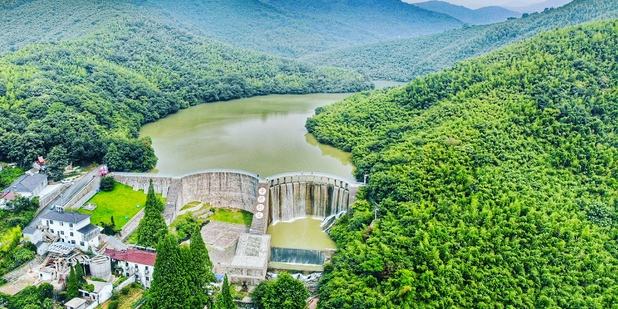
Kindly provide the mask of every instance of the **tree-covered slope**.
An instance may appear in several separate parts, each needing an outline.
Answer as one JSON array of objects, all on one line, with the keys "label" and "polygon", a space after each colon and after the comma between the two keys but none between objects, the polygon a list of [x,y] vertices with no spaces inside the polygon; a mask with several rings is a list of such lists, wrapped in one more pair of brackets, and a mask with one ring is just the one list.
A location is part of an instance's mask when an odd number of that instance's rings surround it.
[{"label": "tree-covered slope", "polygon": [[313,63],[323,65],[333,65],[357,70],[368,74],[375,79],[383,79],[403,81],[409,81],[417,77],[438,71],[451,66],[458,61],[481,55],[496,49],[533,36],[541,32],[591,21],[618,17],[618,2],[613,0],[576,0],[566,6],[541,13],[532,14],[526,17],[491,25],[470,27],[428,36],[391,41],[344,49],[314,55],[304,59]]},{"label": "tree-covered slope", "polygon": [[415,3],[412,4],[424,9],[449,15],[471,25],[490,24],[505,21],[510,17],[520,17],[521,13],[509,10],[505,8],[497,6],[489,6],[476,9],[472,9],[442,1],[429,1],[425,2]]},{"label": "tree-covered slope", "polygon": [[90,0],[75,0],[57,1],[49,0],[13,1],[5,1],[5,6],[0,5],[0,52],[13,51],[34,43],[49,43],[75,39],[86,36],[96,30],[103,28],[111,21],[125,15],[138,15],[130,1]]},{"label": "tree-covered slope", "polygon": [[118,21],[94,34],[82,39],[56,44],[31,45],[13,53],[5,53],[0,61],[0,161],[11,161],[26,166],[39,155],[46,156],[56,147],[57,157],[65,152],[71,162],[101,162],[110,148],[114,151],[105,158],[114,170],[146,170],[153,167],[156,162],[148,139],[137,139],[140,126],[192,105],[206,102],[277,93],[346,92],[370,88],[370,83],[359,74],[332,68],[316,68],[301,63],[234,48],[223,44],[194,37],[184,32],[143,19],[133,18],[129,21]]},{"label": "tree-covered slope", "polygon": [[[317,115],[308,121],[307,128],[321,141],[352,152],[358,175],[369,174],[369,185],[353,208],[330,232],[339,247],[319,286],[320,308],[616,308],[618,304],[618,136],[618,57],[618,20],[553,31],[477,59],[460,63],[444,72],[417,79],[408,85],[387,90],[360,93],[336,104],[319,109]],[[376,207],[378,220],[373,221]]]},{"label": "tree-covered slope", "polygon": [[[540,12],[550,8],[557,8],[566,5],[574,0],[547,0],[539,3],[535,3],[527,5],[522,6],[506,7],[509,9],[519,12],[523,13],[527,13]],[[513,2],[510,4],[514,4]]]},{"label": "tree-covered slope", "polygon": [[449,16],[420,9],[397,0],[368,0],[336,1],[316,0],[306,1],[262,0],[218,0],[212,1],[182,0],[173,2],[161,0],[147,0],[144,5],[153,7],[152,14],[173,19],[175,23],[198,34],[226,42],[241,47],[289,57],[295,57],[342,47],[389,39],[434,33],[461,27],[461,22]]}]

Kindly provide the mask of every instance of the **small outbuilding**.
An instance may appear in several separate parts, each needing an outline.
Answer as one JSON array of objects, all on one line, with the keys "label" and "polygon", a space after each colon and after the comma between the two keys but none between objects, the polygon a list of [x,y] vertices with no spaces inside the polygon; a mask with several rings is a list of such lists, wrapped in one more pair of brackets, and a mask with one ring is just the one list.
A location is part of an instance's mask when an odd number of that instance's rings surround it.
[{"label": "small outbuilding", "polygon": [[65,304],[65,308],[68,309],[85,309],[87,304],[87,302],[85,299],[81,298],[73,298]]}]

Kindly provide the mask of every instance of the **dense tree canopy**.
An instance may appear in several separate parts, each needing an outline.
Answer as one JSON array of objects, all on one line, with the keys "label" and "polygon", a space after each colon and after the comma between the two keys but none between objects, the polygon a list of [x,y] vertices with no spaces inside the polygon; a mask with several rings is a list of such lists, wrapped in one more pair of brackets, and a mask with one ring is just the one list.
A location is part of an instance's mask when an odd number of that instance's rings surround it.
[{"label": "dense tree canopy", "polygon": [[12,210],[0,210],[0,239],[0,275],[3,275],[31,260],[34,259],[36,252],[36,246],[30,242],[20,243],[22,236],[22,231],[33,218],[36,211],[39,207],[38,197],[31,199],[24,197],[19,197],[14,200],[8,202],[8,208]]},{"label": "dense tree canopy", "polygon": [[356,70],[365,73],[375,79],[409,81],[417,77],[440,71],[453,65],[458,61],[476,57],[491,51],[531,37],[544,31],[575,25],[596,20],[614,18],[618,17],[618,2],[614,0],[575,0],[562,8],[548,10],[544,12],[524,15],[525,17],[491,25],[467,27],[427,36],[397,40],[347,48],[319,54],[310,55],[303,59],[319,65],[332,65]]},{"label": "dense tree canopy", "polygon": [[[369,183],[351,212],[330,231],[340,249],[328,264],[319,288],[320,308],[612,308],[618,306],[618,227],[617,223],[618,127],[618,57],[618,20],[554,31],[474,60],[460,63],[445,72],[418,79],[403,87],[358,94],[340,103],[320,109],[306,125],[320,141],[351,151],[358,175],[369,174]],[[374,209],[378,207],[378,219],[374,221]]]},{"label": "dense tree canopy", "polygon": [[54,294],[53,287],[50,283],[43,283],[38,286],[29,286],[14,296],[5,295],[0,293],[0,305],[9,309],[54,309],[54,303],[52,299]]},{"label": "dense tree canopy", "polygon": [[277,275],[277,280],[261,282],[256,288],[252,294],[252,298],[257,309],[303,309],[307,307],[307,303],[306,302],[310,295],[303,283],[299,280],[295,279],[289,274],[284,272]]}]

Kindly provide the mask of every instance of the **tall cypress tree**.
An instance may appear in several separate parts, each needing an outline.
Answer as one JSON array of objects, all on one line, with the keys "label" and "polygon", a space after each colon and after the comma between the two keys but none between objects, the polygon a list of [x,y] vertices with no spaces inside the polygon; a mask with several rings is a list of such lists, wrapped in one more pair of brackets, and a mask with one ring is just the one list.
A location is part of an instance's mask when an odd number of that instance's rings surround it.
[{"label": "tall cypress tree", "polygon": [[167,233],[167,226],[161,212],[163,211],[164,205],[162,201],[157,197],[154,191],[152,179],[151,178],[144,210],[144,217],[140,222],[137,230],[138,236],[138,244],[144,246],[151,247],[155,247],[158,243]]},{"label": "tall cypress tree", "polygon": [[208,251],[201,236],[200,229],[196,227],[192,233],[190,240],[190,259],[187,263],[191,266],[189,272],[191,283],[192,293],[194,300],[194,308],[203,308],[206,304],[210,309],[212,305],[212,299],[208,296],[209,288],[209,283],[217,281],[212,271],[213,265],[209,257]]},{"label": "tall cypress tree", "polygon": [[71,300],[79,295],[78,286],[79,282],[74,268],[71,264],[70,269],[70,271],[69,276],[67,282],[67,287],[66,294],[67,300]]},{"label": "tall cypress tree", "polygon": [[217,295],[216,300],[214,307],[214,309],[236,309],[237,307],[235,303],[234,304],[233,299],[230,292],[230,287],[228,281],[227,275],[226,273],[221,289],[221,293]]},{"label": "tall cypress tree", "polygon": [[82,289],[86,287],[87,283],[84,272],[83,268],[79,261],[78,260],[75,266],[75,273],[77,280],[77,284],[78,288],[82,288]]},{"label": "tall cypress tree", "polygon": [[190,308],[190,299],[189,280],[186,280],[187,274],[183,273],[185,261],[188,254],[181,249],[178,244],[175,236],[171,234],[167,234],[157,248],[157,256],[154,267],[152,284],[149,293],[149,297],[145,308],[156,309]]}]

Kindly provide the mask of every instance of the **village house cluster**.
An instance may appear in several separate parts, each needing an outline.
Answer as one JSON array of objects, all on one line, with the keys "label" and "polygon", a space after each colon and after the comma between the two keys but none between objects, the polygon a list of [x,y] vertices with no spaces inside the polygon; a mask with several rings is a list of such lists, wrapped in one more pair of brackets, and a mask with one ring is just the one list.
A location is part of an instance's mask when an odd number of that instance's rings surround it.
[{"label": "village house cluster", "polygon": [[[94,291],[80,290],[81,298],[69,300],[64,306],[68,309],[81,309],[94,308],[111,297],[113,290],[118,290],[134,282],[139,283],[149,289],[157,253],[153,249],[136,247],[128,247],[115,239],[101,234],[101,228],[90,223],[90,215],[59,210],[50,212],[40,217],[36,229],[28,229],[23,232],[24,238],[36,244],[40,255],[47,256],[38,270],[38,282],[50,282],[56,291],[65,290],[71,266],[76,266],[78,261],[87,276],[102,279],[107,282],[93,281],[87,281],[95,286]],[[128,279],[114,288],[111,283],[112,275],[124,276]]]},{"label": "village house cluster", "polygon": [[[67,211],[60,205],[53,204],[74,179],[65,182],[49,183],[47,174],[43,173],[45,160],[40,158],[33,164],[33,168],[22,175],[0,192],[0,209],[11,211],[10,202],[20,197],[31,198],[39,197],[39,207],[36,217],[22,232],[24,239],[34,244],[40,257],[39,263],[30,270],[33,274],[30,284],[51,283],[57,293],[65,290],[71,267],[81,266],[87,278],[95,279],[86,281],[92,288],[88,290],[80,290],[80,296],[66,301],[64,305],[66,309],[92,309],[110,298],[113,292],[136,282],[150,289],[156,256],[155,250],[150,248],[130,247],[115,238],[101,234],[102,228],[91,223],[91,215]],[[115,286],[112,283],[114,276],[122,276],[127,279]],[[99,176],[109,172],[105,166],[98,171]],[[21,289],[14,289],[16,293]]]}]

